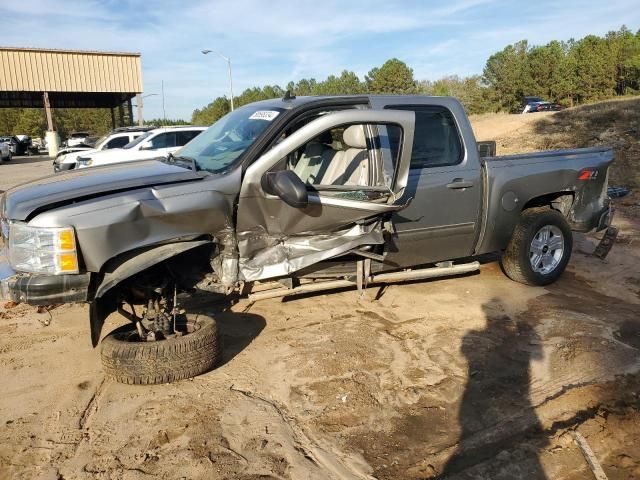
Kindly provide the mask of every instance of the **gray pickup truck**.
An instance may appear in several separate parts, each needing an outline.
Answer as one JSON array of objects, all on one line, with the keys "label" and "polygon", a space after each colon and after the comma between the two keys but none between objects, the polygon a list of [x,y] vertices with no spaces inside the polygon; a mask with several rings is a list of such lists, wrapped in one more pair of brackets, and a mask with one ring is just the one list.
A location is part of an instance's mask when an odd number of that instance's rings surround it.
[{"label": "gray pickup truck", "polygon": [[[91,339],[96,346],[106,317],[116,310],[131,321],[102,339],[102,361],[108,375],[126,383],[159,383],[189,377],[214,368],[220,349],[215,319],[189,310],[185,295],[199,291],[228,296],[248,295],[251,300],[346,287],[362,289],[368,285],[460,274],[479,270],[478,255],[498,252],[507,277],[531,285],[546,285],[556,280],[566,267],[572,251],[572,231],[606,230],[613,216],[607,193],[607,173],[614,156],[610,149],[596,148],[482,158],[465,112],[457,100],[445,97],[403,96],[287,97],[249,104],[225,116],[166,161],[148,160],[62,173],[13,188],[1,196],[0,207],[6,258],[0,261],[0,297],[33,305],[89,301]],[[616,231],[608,229],[609,245]]]}]

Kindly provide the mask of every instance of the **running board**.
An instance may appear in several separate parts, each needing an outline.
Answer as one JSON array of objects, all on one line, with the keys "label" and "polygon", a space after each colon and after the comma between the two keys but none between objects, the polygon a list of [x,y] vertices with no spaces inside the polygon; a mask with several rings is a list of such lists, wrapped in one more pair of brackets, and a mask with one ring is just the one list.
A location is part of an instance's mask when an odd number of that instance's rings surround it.
[{"label": "running board", "polygon": [[[421,269],[400,271],[370,275],[365,283],[366,285],[377,284],[384,284],[449,276],[459,275],[480,270],[480,263],[477,261],[468,263],[441,267],[436,267]],[[299,294],[316,292],[326,290],[359,287],[358,282],[350,280],[343,279],[339,280],[335,280],[316,282],[301,285],[294,288],[278,288],[257,292],[248,295],[248,299],[251,303],[264,299],[282,297]]]}]

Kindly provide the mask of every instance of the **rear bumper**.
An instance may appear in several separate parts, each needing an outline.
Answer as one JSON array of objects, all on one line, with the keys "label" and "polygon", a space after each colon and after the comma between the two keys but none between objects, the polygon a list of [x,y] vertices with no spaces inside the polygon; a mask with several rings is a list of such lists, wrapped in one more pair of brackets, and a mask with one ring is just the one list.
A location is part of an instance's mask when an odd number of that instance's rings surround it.
[{"label": "rear bumper", "polygon": [[605,229],[611,226],[615,212],[612,203],[611,205],[610,201],[606,208],[601,212],[596,229],[596,231],[600,231]]},{"label": "rear bumper", "polygon": [[11,301],[33,305],[43,305],[84,302],[88,300],[88,296],[90,280],[90,273],[71,275],[37,275],[17,273],[12,269],[4,257],[0,257],[0,301]]},{"label": "rear bumper", "polygon": [[598,211],[585,212],[581,217],[577,218],[573,217],[570,221],[571,228],[572,230],[585,233],[593,230],[600,231],[610,227],[614,216],[614,209],[612,204],[608,198],[605,202],[603,207]]}]

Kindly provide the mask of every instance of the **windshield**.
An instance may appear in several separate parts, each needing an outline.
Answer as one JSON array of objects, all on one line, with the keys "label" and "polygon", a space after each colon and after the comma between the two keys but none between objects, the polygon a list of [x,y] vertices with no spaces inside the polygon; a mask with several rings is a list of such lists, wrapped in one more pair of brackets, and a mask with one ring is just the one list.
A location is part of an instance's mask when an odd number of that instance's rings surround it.
[{"label": "windshield", "polygon": [[176,157],[184,157],[194,161],[198,168],[212,172],[221,171],[233,163],[256,139],[269,124],[274,119],[285,109],[252,105],[248,105],[231,112],[217,121],[209,128],[186,145],[176,153]]},{"label": "windshield", "polygon": [[126,149],[130,149],[134,147],[142,142],[147,138],[153,134],[153,131],[149,131],[141,135],[123,147],[122,148]]},{"label": "windshield", "polygon": [[101,137],[95,142],[94,147],[95,149],[100,150],[102,146],[102,144],[106,141],[109,136],[108,134]]}]

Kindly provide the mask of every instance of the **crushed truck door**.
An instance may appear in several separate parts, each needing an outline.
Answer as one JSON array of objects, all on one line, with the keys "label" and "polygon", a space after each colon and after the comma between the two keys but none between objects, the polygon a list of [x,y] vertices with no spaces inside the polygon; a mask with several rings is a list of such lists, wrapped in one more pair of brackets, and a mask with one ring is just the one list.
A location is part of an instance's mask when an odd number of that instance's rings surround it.
[{"label": "crushed truck door", "polygon": [[[405,111],[375,110],[349,110],[325,114],[303,126],[265,153],[246,170],[239,198],[236,233],[238,243],[240,280],[251,281],[287,275],[317,262],[343,254],[358,246],[382,244],[384,216],[405,207],[411,199],[400,201],[406,187],[413,141],[415,113]],[[387,136],[388,129],[396,129],[402,141],[391,144]]]}]

